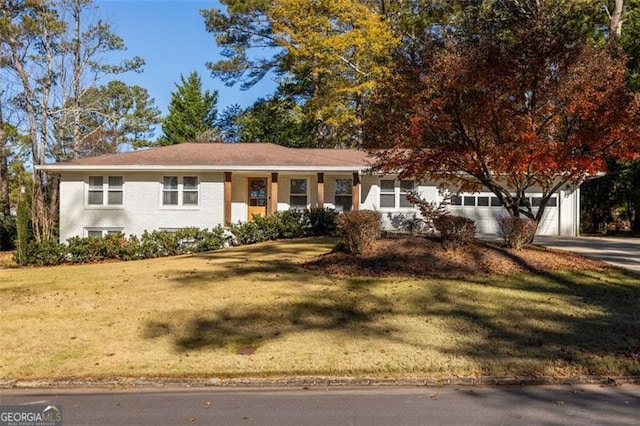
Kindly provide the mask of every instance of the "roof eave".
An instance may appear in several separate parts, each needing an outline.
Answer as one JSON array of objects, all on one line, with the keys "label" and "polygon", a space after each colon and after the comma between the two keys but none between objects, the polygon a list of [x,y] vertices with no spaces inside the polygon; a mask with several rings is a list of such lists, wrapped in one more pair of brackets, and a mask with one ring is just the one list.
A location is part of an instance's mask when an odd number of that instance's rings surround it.
[{"label": "roof eave", "polygon": [[134,171],[139,172],[196,172],[281,172],[362,172],[369,169],[369,166],[364,165],[342,166],[241,166],[237,165],[229,166],[193,165],[85,165],[69,164],[65,165],[57,164],[52,165],[38,165],[34,168],[48,172],[60,173],[67,172],[95,172],[99,171],[120,172],[130,172]]}]

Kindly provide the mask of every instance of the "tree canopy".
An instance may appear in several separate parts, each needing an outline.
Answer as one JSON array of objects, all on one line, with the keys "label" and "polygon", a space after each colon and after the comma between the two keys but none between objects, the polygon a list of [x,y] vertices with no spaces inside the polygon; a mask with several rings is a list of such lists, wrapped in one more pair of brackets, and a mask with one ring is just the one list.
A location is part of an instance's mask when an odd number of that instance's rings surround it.
[{"label": "tree canopy", "polygon": [[315,147],[314,134],[314,125],[303,112],[302,107],[293,100],[276,95],[271,97],[259,99],[250,107],[243,109],[236,105],[224,110],[219,125],[226,142],[266,142],[293,147]]},{"label": "tree canopy", "polygon": [[[406,63],[373,102],[369,117],[370,135],[368,146],[379,159],[378,168],[387,171],[400,171],[402,176],[445,180],[457,184],[460,190],[477,190],[484,187],[495,193],[510,214],[540,220],[549,199],[556,191],[567,184],[577,184],[605,167],[605,157],[630,155],[638,136],[636,131],[638,99],[627,90],[625,83],[625,57],[613,43],[601,48],[592,46],[590,29],[594,28],[583,24],[589,2],[549,1],[515,1],[485,2],[461,15],[454,26],[443,28],[430,35],[429,61],[423,61],[417,70]],[[542,201],[535,211],[524,194],[534,190],[542,194]]]},{"label": "tree canopy", "polygon": [[198,73],[192,72],[186,77],[180,76],[181,82],[176,84],[176,91],[172,92],[168,114],[164,119],[162,125],[163,134],[158,140],[159,145],[169,145],[187,142],[194,142],[198,141],[209,142],[218,137],[216,130],[217,106],[217,92],[203,91],[201,78]]},{"label": "tree canopy", "polygon": [[[260,0],[225,0],[226,12],[216,9],[202,11],[208,32],[213,33],[226,59],[208,65],[214,74],[230,84],[241,82],[244,88],[250,87],[270,72],[274,72],[282,82],[280,95],[300,97],[309,120],[315,123],[315,137],[317,146],[343,146],[360,145],[362,141],[362,118],[367,99],[379,80],[385,76],[391,63],[392,53],[399,40],[392,31],[387,21],[382,19],[378,2],[354,0],[278,0],[267,2]],[[255,57],[252,52],[259,48],[268,55]]]},{"label": "tree canopy", "polygon": [[[110,52],[126,49],[123,40],[111,31],[109,24],[91,14],[92,4],[91,0],[5,0],[0,9],[0,77],[15,112],[13,125],[28,136],[32,166],[41,165],[50,160],[59,161],[80,156],[82,137],[81,127],[83,115],[81,100],[86,91],[92,88],[99,79],[108,75],[140,70],[144,62],[139,56],[116,63],[109,63],[103,59]],[[54,232],[58,197],[55,178],[33,168],[32,202],[30,209],[34,235],[37,240],[45,240],[51,238]]]}]

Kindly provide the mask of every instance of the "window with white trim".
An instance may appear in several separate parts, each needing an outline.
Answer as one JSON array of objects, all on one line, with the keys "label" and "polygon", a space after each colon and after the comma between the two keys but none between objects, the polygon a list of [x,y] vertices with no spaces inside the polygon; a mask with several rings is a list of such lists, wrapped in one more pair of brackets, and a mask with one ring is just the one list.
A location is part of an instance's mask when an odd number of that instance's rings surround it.
[{"label": "window with white trim", "polygon": [[162,206],[197,206],[199,202],[199,181],[197,176],[185,176],[181,177],[177,176],[164,176],[162,184]]},{"label": "window with white trim", "polygon": [[124,230],[121,228],[85,228],[86,237],[102,238],[108,235],[121,233]]},{"label": "window with white trim", "polygon": [[414,204],[407,199],[407,196],[415,190],[415,180],[401,180],[397,186],[396,184],[397,180],[389,179],[382,179],[380,182],[380,208],[413,208]]},{"label": "window with white trim", "polygon": [[87,205],[94,206],[123,206],[123,176],[89,176],[88,181],[88,186]]},{"label": "window with white trim", "polygon": [[307,179],[290,179],[290,207],[293,209],[303,209],[307,208],[308,204],[308,192]]},{"label": "window with white trim", "polygon": [[399,205],[400,208],[410,208],[414,207],[414,204],[410,202],[406,197],[415,190],[415,180],[400,180]]},{"label": "window with white trim", "polygon": [[353,198],[352,197],[352,179],[335,179],[334,194],[334,204],[336,211],[350,211],[352,207]]},{"label": "window with white trim", "polygon": [[194,176],[184,176],[183,179],[183,205],[198,205],[198,178]]},{"label": "window with white trim", "polygon": [[396,205],[395,200],[395,180],[389,179],[380,180],[380,208],[395,208]]},{"label": "window with white trim", "polygon": [[112,205],[123,205],[123,176],[108,176],[107,204]]},{"label": "window with white trim", "polygon": [[162,201],[163,205],[178,205],[178,176],[163,176],[163,194]]}]

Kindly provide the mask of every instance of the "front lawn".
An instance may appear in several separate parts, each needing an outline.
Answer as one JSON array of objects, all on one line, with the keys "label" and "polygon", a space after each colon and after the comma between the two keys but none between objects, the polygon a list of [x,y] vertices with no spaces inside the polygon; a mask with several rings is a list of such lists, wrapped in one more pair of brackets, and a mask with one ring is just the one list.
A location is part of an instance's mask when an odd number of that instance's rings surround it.
[{"label": "front lawn", "polygon": [[640,375],[640,279],[615,269],[542,272],[505,275],[477,275],[460,278],[335,276],[315,267],[311,270],[299,265],[330,250],[336,241],[325,239],[308,239],[265,243],[196,255],[138,261],[69,266],[0,270],[0,311],[3,317],[0,338],[0,379],[111,377],[204,377],[304,375],[432,377],[494,375]]}]

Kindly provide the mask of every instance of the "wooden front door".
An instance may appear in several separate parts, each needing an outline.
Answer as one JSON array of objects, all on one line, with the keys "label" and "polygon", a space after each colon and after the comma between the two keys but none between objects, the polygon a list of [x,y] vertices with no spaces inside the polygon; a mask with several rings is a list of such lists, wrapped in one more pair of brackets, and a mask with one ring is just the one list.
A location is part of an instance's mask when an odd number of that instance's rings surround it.
[{"label": "wooden front door", "polygon": [[251,220],[254,215],[265,216],[267,215],[267,206],[268,202],[267,197],[267,178],[248,178],[248,220]]}]

